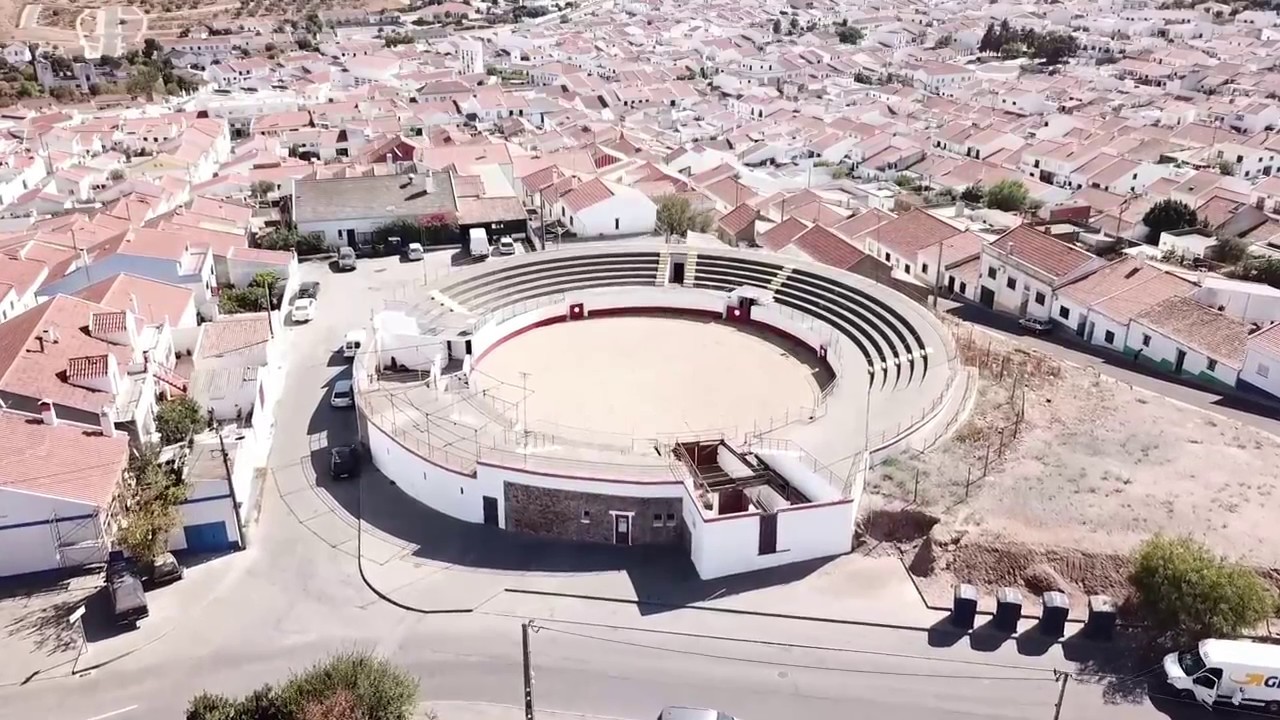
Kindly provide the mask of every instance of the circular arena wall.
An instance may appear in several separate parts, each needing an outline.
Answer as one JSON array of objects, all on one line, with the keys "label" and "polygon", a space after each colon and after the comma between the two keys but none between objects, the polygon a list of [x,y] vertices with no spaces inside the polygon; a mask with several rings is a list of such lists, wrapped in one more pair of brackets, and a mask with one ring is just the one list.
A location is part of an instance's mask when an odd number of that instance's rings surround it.
[{"label": "circular arena wall", "polygon": [[[388,310],[375,319],[372,347],[356,359],[355,375],[362,434],[375,465],[413,499],[455,518],[517,531],[591,542],[686,545],[701,576],[711,577],[848,552],[866,453],[933,430],[950,405],[955,373],[949,336],[940,322],[918,303],[868,279],[799,259],[744,250],[604,242],[491,261],[456,271],[423,288],[420,302]],[[580,322],[586,333],[592,318],[666,314],[770,335],[809,353],[823,367],[803,401],[775,418],[752,417],[719,427],[584,428],[531,410],[538,405],[508,374],[520,371],[518,359],[510,359],[503,378],[486,378],[485,359],[505,344],[549,325]],[[768,474],[769,480],[732,489],[710,484],[693,455],[709,450],[728,477]],[[600,382],[625,383],[627,379],[595,369],[583,373],[585,394]],[[777,553],[757,552],[756,537],[767,524]],[[768,363],[755,384],[769,385]],[[574,362],[572,348],[564,348],[567,363]]]}]

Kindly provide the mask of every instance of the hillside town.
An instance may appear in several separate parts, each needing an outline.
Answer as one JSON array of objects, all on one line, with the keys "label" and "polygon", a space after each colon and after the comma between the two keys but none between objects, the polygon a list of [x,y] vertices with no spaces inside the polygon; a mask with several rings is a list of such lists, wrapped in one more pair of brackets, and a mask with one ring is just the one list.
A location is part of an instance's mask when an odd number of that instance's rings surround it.
[{"label": "hillside town", "polygon": [[[0,532],[0,578],[22,581],[106,566],[146,554],[148,578],[204,553],[229,566],[258,541],[258,517],[283,495],[282,467],[317,465],[311,483],[356,459],[329,453],[315,406],[353,405],[351,380],[323,386],[308,407],[291,390],[299,372],[321,372],[330,353],[356,355],[373,308],[398,307],[415,286],[476,258],[435,262],[455,253],[477,257],[477,230],[499,254],[533,254],[601,242],[737,248],[767,257],[811,262],[883,283],[937,313],[1104,366],[1177,401],[1234,407],[1263,419],[1238,421],[1273,433],[1280,396],[1280,15],[1270,3],[1133,0],[1006,2],[619,0],[434,1],[410,6],[343,9],[317,5],[285,17],[244,2],[209,16],[96,5],[58,31],[38,5],[0,49]],[[342,341],[318,348],[298,339],[299,326],[330,324]],[[1062,717],[1111,717],[1091,700]],[[112,707],[76,706],[74,717],[113,717]]]}]

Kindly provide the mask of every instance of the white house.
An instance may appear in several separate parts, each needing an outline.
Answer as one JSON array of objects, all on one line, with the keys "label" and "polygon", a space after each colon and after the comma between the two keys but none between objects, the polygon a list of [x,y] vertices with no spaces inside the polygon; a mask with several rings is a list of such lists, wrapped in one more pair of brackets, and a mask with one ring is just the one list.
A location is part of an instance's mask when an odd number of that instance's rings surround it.
[{"label": "white house", "polygon": [[1128,335],[1129,323],[1134,315],[1170,297],[1188,295],[1196,288],[1191,282],[1146,263],[1138,258],[1124,257],[1096,271],[1062,285],[1055,294],[1052,319],[1092,344],[1118,352],[1136,353],[1130,346]]},{"label": "white house", "polygon": [[1158,243],[1158,248],[1161,253],[1187,259],[1204,257],[1208,249],[1217,244],[1217,239],[1213,232],[1200,227],[1194,227],[1177,230],[1161,232]]},{"label": "white house", "polygon": [[1244,365],[1239,374],[1239,380],[1241,384],[1259,389],[1280,398],[1280,323],[1275,323],[1247,338]]},{"label": "white house", "polygon": [[553,208],[554,217],[560,220],[572,232],[580,237],[638,234],[654,232],[657,207],[650,198],[638,190],[627,186],[601,180],[597,178],[580,185],[564,195]]},{"label": "white house", "polygon": [[1025,225],[1021,225],[1007,232],[992,243],[983,246],[979,280],[978,302],[986,307],[1023,316],[1049,320],[1056,288],[1105,264],[1103,260]]},{"label": "white house", "polygon": [[1200,304],[1188,297],[1179,296],[1169,298],[1137,314],[1130,322],[1129,343],[1138,357],[1176,375],[1190,376],[1214,384],[1234,387],[1245,362],[1249,325]]},{"label": "white house", "polygon": [[126,433],[118,432],[108,415],[100,425],[88,425],[60,419],[52,406],[38,416],[0,409],[0,456],[5,460],[0,479],[0,548],[0,577],[75,567],[105,561],[116,520],[118,491],[129,457],[129,439]]}]

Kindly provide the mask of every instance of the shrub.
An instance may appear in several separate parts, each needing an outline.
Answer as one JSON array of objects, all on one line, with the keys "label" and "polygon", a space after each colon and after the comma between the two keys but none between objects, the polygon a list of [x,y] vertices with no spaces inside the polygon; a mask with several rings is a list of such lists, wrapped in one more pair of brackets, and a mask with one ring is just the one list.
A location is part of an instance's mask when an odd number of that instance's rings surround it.
[{"label": "shrub", "polygon": [[1019,180],[1002,180],[986,190],[985,199],[986,206],[997,210],[1014,212],[1022,210],[1027,206],[1029,195],[1026,186]]},{"label": "shrub", "polygon": [[156,413],[157,430],[160,434],[162,443],[167,446],[187,440],[190,436],[207,428],[207,417],[198,403],[188,396],[182,395],[160,403]]},{"label": "shrub", "polygon": [[1276,609],[1275,597],[1259,576],[1248,568],[1228,563],[1216,556],[1203,544],[1189,537],[1171,537],[1156,535],[1144,542],[1136,551],[1130,581],[1136,591],[1136,600],[1147,621],[1159,632],[1186,642],[1211,637],[1232,637],[1253,629],[1273,615]]}]

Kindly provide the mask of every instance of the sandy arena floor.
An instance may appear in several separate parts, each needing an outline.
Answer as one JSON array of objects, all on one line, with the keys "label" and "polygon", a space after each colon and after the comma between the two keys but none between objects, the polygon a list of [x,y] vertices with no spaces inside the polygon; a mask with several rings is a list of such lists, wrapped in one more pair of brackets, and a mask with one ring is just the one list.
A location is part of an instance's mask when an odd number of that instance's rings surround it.
[{"label": "sandy arena floor", "polygon": [[519,398],[523,371],[528,373],[528,421],[531,429],[554,433],[558,427],[621,438],[720,430],[740,437],[757,423],[762,427],[813,403],[817,390],[811,367],[783,346],[725,324],[691,319],[628,316],[600,318],[548,326],[512,338],[487,354],[478,368],[491,388],[496,381],[506,383],[501,394],[514,404]]}]

